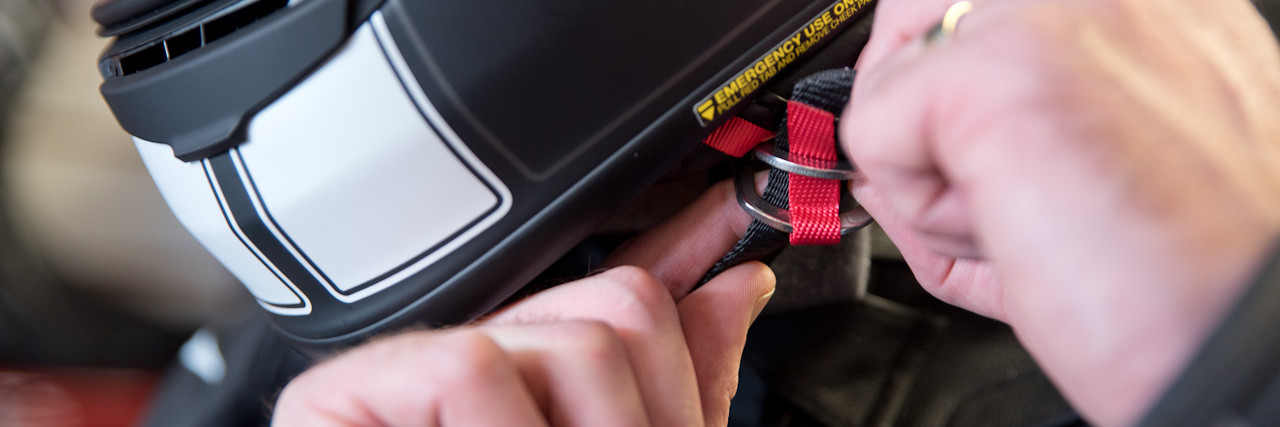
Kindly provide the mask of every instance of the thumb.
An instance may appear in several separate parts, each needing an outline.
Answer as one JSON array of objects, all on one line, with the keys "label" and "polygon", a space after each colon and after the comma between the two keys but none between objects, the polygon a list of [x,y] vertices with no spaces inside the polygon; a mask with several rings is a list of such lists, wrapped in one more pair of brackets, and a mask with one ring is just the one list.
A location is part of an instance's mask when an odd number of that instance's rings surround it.
[{"label": "thumb", "polygon": [[724,426],[727,422],[730,401],[737,389],[738,371],[748,328],[773,294],[776,280],[772,271],[762,263],[753,261],[735,267],[722,273],[681,301],[678,308],[683,330],[697,377],[704,417],[708,426]]}]

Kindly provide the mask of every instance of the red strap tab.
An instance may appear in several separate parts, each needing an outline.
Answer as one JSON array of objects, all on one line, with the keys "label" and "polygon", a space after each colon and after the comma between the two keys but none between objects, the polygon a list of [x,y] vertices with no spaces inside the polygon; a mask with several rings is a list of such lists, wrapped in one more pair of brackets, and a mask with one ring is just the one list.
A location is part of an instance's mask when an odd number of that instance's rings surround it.
[{"label": "red strap tab", "polygon": [[[837,244],[840,240],[840,221],[839,216],[840,180],[822,179],[794,174],[789,175],[789,210],[793,229],[789,241],[794,245],[820,245]],[[837,161],[834,132],[834,114],[796,101],[789,101],[787,110],[788,149],[791,161],[805,166],[829,168]]]},{"label": "red strap tab", "polygon": [[704,140],[705,144],[734,157],[741,157],[758,144],[773,137],[775,132],[767,130],[739,117],[732,117]]}]

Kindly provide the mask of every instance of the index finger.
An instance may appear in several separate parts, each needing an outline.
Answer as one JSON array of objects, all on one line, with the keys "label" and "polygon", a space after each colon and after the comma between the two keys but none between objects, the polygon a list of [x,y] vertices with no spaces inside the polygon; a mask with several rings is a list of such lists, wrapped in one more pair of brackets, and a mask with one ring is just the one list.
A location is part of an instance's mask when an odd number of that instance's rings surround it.
[{"label": "index finger", "polygon": [[752,218],[738,206],[732,182],[725,181],[715,185],[690,205],[652,229],[627,242],[605,261],[605,267],[610,268],[625,265],[630,265],[646,269],[664,283],[675,301],[681,300],[716,262],[727,253],[745,232]]}]

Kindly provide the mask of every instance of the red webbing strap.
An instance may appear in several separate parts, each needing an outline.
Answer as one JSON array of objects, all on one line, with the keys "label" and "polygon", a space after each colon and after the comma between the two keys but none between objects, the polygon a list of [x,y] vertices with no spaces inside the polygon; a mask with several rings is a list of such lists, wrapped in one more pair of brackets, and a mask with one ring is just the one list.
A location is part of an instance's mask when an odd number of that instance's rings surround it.
[{"label": "red webbing strap", "polygon": [[[796,174],[789,174],[789,208],[793,229],[789,241],[794,245],[821,245],[838,244],[840,240],[840,221],[839,216],[840,180],[814,178]],[[837,161],[834,132],[834,115],[827,111],[796,101],[789,101],[787,108],[787,128],[791,161],[805,166],[829,168]]]},{"label": "red webbing strap", "polygon": [[705,139],[704,143],[709,146],[734,157],[741,157],[754,147],[764,141],[774,137],[774,132],[756,125],[739,117],[732,117]]}]

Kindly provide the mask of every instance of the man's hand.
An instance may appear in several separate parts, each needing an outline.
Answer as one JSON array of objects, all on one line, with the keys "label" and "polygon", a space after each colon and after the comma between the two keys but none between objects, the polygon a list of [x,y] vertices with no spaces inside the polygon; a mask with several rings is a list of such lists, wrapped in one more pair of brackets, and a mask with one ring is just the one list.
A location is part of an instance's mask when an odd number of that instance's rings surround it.
[{"label": "man's hand", "polygon": [[773,294],[773,273],[761,263],[748,263],[729,270],[692,293],[692,286],[745,230],[749,218],[733,202],[732,187],[721,183],[684,211],[622,248],[607,264],[619,266],[591,277],[544,291],[471,325],[446,330],[409,332],[377,339],[312,368],[285,387],[272,420],[276,425],[433,426],[678,426],[726,424],[748,326]]},{"label": "man's hand", "polygon": [[1273,37],[1247,0],[1137,0],[982,0],[961,20],[955,37],[927,44],[922,37],[954,0],[881,0],[871,41],[860,60],[859,79],[841,128],[845,149],[866,175],[853,192],[894,239],[922,283],[941,299],[1009,323],[1067,396],[1094,423],[1113,425],[1132,423],[1175,376],[1260,265],[1280,231],[1280,59]]}]

